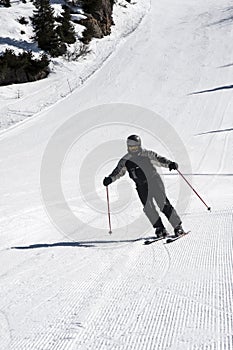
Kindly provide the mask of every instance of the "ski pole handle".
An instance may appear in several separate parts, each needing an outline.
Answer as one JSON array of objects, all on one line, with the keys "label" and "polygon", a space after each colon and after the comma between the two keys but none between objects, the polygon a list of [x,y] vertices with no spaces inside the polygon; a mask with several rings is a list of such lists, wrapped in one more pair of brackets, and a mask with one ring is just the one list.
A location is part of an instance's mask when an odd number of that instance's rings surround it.
[{"label": "ski pole handle", "polygon": [[111,223],[110,209],[110,205],[109,196],[108,186],[106,186],[107,201],[108,213],[109,229],[109,234],[112,234]]},{"label": "ski pole handle", "polygon": [[203,203],[207,208],[210,212],[211,211],[211,207],[209,207],[197,192],[188,181],[181,172],[177,169],[177,171],[184,180],[190,187],[193,191]]}]

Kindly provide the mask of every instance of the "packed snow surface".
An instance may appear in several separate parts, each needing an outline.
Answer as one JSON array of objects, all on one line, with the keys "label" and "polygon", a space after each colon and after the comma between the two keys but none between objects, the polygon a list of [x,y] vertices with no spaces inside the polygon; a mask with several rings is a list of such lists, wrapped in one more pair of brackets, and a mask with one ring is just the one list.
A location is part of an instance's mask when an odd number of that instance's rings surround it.
[{"label": "packed snow surface", "polygon": [[[232,350],[233,323],[232,204],[233,95],[232,80],[232,29],[233,8],[231,0],[194,0],[160,1],[138,0],[136,4],[115,7],[113,34],[101,40],[93,40],[91,55],[80,62],[69,63],[59,59],[54,61],[54,70],[48,79],[31,84],[0,87],[1,107],[0,163],[1,169],[0,264],[0,337],[1,349],[28,350],[78,349],[125,350]],[[132,133],[140,134],[145,148],[152,149],[170,159],[177,161],[181,171],[212,211],[208,209],[177,173],[160,168],[169,198],[181,215],[184,228],[192,231],[188,235],[171,244],[160,241],[148,246],[143,245],[144,238],[153,235],[133,186],[127,176],[109,186],[112,231],[109,235],[106,198],[106,191],[102,184],[103,178],[111,172],[125,151],[125,138]],[[170,233],[172,228],[162,216]]]}]

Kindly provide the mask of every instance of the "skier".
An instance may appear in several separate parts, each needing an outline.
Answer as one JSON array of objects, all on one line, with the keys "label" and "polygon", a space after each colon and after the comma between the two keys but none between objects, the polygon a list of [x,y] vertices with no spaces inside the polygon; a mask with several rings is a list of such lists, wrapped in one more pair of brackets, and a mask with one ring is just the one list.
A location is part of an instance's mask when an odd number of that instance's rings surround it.
[{"label": "skier", "polygon": [[157,211],[153,200],[155,200],[159,208],[165,215],[174,229],[175,236],[178,236],[184,233],[181,220],[180,218],[166,196],[164,185],[161,178],[156,169],[157,166],[169,168],[170,171],[178,169],[178,164],[165,158],[150,150],[142,149],[141,144],[141,138],[137,135],[130,135],[127,139],[127,154],[120,159],[117,166],[110,175],[104,178],[103,185],[107,186],[122,176],[128,171],[130,178],[135,182],[138,195],[144,207],[144,212],[155,229],[155,235],[158,237],[166,237],[168,234]]}]

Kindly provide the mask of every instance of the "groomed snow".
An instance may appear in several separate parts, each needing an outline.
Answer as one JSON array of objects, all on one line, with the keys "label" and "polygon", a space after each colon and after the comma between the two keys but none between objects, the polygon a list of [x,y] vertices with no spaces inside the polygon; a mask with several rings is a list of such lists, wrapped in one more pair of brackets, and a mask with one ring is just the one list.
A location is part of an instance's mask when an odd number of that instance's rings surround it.
[{"label": "groomed snow", "polygon": [[[232,350],[233,310],[232,281],[233,275],[232,252],[232,127],[233,100],[232,95],[232,1],[202,0],[164,0],[159,3],[142,0],[128,6],[131,16],[123,6],[116,7],[115,20],[112,35],[92,43],[92,53],[82,62],[69,64],[58,59],[54,64],[54,71],[47,80],[31,84],[0,88],[2,129],[8,127],[10,119],[14,125],[0,134],[1,197],[0,236],[1,262],[0,289],[0,341],[2,349],[27,350],[88,349],[113,350]],[[210,213],[176,173],[161,169],[169,198],[179,209],[184,227],[192,231],[189,235],[168,246],[161,241],[149,246],[143,246],[143,239],[153,234],[131,183],[126,176],[109,187],[111,204],[113,233],[109,236],[106,209],[106,192],[102,184],[103,177],[109,174],[125,151],[125,138],[131,133],[140,133],[144,146],[178,162],[181,170],[212,209]],[[22,97],[14,98],[20,90]]]}]

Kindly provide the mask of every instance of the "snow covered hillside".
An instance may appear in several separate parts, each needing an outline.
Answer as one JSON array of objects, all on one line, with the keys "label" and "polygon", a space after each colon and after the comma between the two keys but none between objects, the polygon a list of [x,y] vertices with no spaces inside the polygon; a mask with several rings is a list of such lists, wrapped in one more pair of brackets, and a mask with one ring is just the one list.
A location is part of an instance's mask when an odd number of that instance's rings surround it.
[{"label": "snow covered hillside", "polygon": [[[0,114],[2,129],[0,137],[1,197],[0,235],[1,263],[0,285],[0,349],[29,350],[61,349],[140,350],[232,350],[233,322],[232,199],[233,100],[232,77],[232,27],[233,8],[231,0],[195,0],[160,1],[138,0],[130,16],[122,5],[116,16],[112,35],[92,44],[95,49],[87,60],[79,63],[55,62],[53,74],[46,80],[30,84],[0,88],[1,103]],[[181,170],[211,208],[210,213],[175,171],[160,170],[170,199],[182,216],[184,228],[192,230],[190,234],[169,245],[161,241],[148,246],[143,245],[144,238],[153,235],[150,224],[145,217],[133,186],[127,176],[109,186],[113,234],[108,233],[106,194],[102,181],[111,171],[125,151],[125,138],[133,132],[142,136],[143,146],[178,162]],[[171,228],[163,217],[169,232]],[[20,90],[20,98],[15,97]]]},{"label": "snow covered hillside", "polygon": [[[136,29],[138,25],[149,9],[150,3],[146,1],[142,1],[130,4],[124,0],[117,0],[113,10],[113,15],[115,24],[112,28],[112,34],[100,40],[93,39],[88,48],[89,53],[81,57],[76,61],[69,62],[64,58],[59,58],[53,59],[50,65],[51,73],[47,79],[28,84],[17,84],[8,86],[0,87],[0,130],[6,129],[35,115],[70,94],[76,89],[81,87],[89,77],[95,73],[115,50],[121,41]],[[9,8],[0,8],[0,18],[1,22],[0,33],[0,52],[4,52],[7,49],[12,49],[17,52],[24,50],[31,50],[36,57],[39,53],[37,45],[33,43],[31,38],[33,34],[29,19],[32,16],[34,7],[30,2],[23,4],[16,2]],[[58,14],[64,1],[62,0],[57,2],[52,2],[54,10]],[[84,27],[75,23],[75,29],[77,37],[81,37]],[[69,51],[79,50],[81,44],[78,40],[75,44],[71,45]],[[21,25],[17,20],[23,17],[28,21],[28,25]],[[20,34],[21,30],[25,31],[24,35]]]}]

